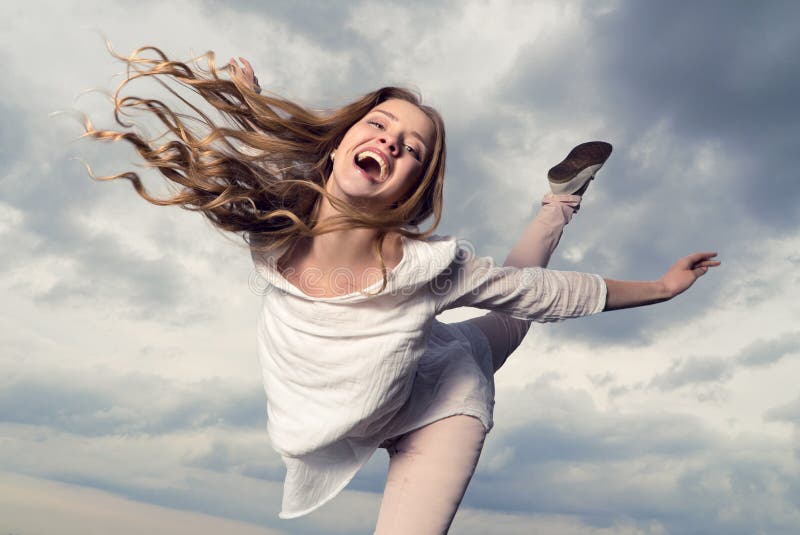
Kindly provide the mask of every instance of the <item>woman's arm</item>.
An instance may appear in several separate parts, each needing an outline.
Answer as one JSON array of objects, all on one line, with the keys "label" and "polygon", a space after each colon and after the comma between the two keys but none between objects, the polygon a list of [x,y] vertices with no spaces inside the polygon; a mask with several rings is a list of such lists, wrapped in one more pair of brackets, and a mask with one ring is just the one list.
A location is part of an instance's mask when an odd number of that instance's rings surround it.
[{"label": "woman's arm", "polygon": [[604,278],[607,289],[606,305],[604,311],[636,307],[652,304],[668,300],[678,295],[687,289],[701,276],[707,272],[708,268],[720,265],[721,261],[709,260],[717,255],[713,252],[692,254],[679,260],[658,281],[621,281]]},{"label": "woman's arm", "polygon": [[457,259],[427,285],[437,314],[452,308],[468,306],[498,311],[515,318],[540,322],[549,322],[594,314],[602,311],[641,306],[667,300],[686,290],[710,267],[720,265],[719,261],[708,260],[717,253],[697,253],[683,258],[674,264],[662,278],[652,282],[610,280],[594,274],[550,270],[537,267],[517,268],[509,266],[497,267],[491,257],[474,257],[469,250],[465,249],[456,255]]},{"label": "woman's arm", "polygon": [[502,312],[515,318],[540,322],[549,322],[600,313],[605,305],[606,285],[602,277],[593,274],[550,270],[538,267],[519,268],[510,266],[498,267],[491,257],[475,257],[469,249],[463,248],[456,256],[456,260],[429,283],[428,288],[433,301],[436,315],[448,309],[467,306]]}]

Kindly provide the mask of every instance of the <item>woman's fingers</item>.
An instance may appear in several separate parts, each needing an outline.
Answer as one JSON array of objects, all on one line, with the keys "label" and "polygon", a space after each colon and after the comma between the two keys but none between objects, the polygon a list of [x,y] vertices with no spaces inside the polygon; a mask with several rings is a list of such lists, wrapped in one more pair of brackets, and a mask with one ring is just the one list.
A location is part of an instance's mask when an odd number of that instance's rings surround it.
[{"label": "woman's fingers", "polygon": [[234,76],[241,78],[245,78],[242,75],[242,70],[241,68],[232,57],[226,67],[226,68],[230,68]]},{"label": "woman's fingers", "polygon": [[248,78],[251,79],[256,86],[258,85],[258,81],[256,75],[255,77],[254,71],[250,63],[243,57],[239,57],[239,58],[245,66],[244,71]]},{"label": "woman's fingers", "polygon": [[238,58],[245,64],[245,68],[246,72],[252,81],[253,87],[256,93],[260,94],[261,90],[259,82],[249,61],[242,57]]},{"label": "woman's fingers", "polygon": [[239,60],[244,64],[244,68],[239,65],[234,58],[230,58],[229,62],[224,68],[229,68],[232,72],[232,76],[239,79],[252,88],[255,92],[260,94],[261,90],[258,80],[254,73],[251,64],[244,58],[239,56]]},{"label": "woman's fingers", "polygon": [[716,267],[722,263],[718,260],[712,260],[718,254],[715,252],[703,252],[692,254],[679,259],[667,272],[660,280],[664,283],[669,292],[672,297],[680,294],[690,287],[700,277],[706,273],[712,267]]},{"label": "woman's fingers", "polygon": [[244,67],[239,65],[234,58],[230,58],[229,65],[236,70],[244,73],[248,75],[252,75],[252,68],[247,61],[240,57],[239,59],[244,63]]},{"label": "woman's fingers", "polygon": [[700,253],[695,253],[688,256],[687,259],[692,265],[702,261],[708,260],[718,255],[716,252],[698,252]]},{"label": "woman's fingers", "polygon": [[[722,261],[714,260],[702,260],[691,265],[691,270],[694,272],[695,276],[699,277],[703,275],[707,272],[710,267],[715,267],[720,265]],[[710,255],[715,257],[715,254]]]},{"label": "woman's fingers", "polygon": [[239,56],[239,60],[245,65],[245,71],[249,73],[253,73],[254,72],[251,65],[245,58]]},{"label": "woman's fingers", "polygon": [[686,269],[692,269],[698,267],[705,262],[720,262],[711,260],[710,259],[716,256],[717,252],[703,252],[699,253],[695,253],[687,256],[678,261],[678,265]]}]

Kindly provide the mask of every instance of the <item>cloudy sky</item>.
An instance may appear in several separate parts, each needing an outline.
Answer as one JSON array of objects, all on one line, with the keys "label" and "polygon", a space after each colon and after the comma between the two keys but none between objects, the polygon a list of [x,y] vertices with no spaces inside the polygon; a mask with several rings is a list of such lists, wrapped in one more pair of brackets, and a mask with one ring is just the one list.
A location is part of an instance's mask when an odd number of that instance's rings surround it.
[{"label": "cloudy sky", "polygon": [[[446,118],[449,151],[445,217],[436,233],[457,235],[501,263],[547,189],[544,172],[578,142],[604,138],[616,150],[592,186],[551,263],[552,268],[585,271],[623,279],[655,279],[678,258],[694,251],[717,250],[724,263],[682,296],[664,304],[534,328],[497,377],[495,424],[451,532],[459,534],[790,534],[800,527],[800,224],[798,172],[800,3],[772,1],[349,2],[271,1],[1,2],[0,44],[5,52],[0,92],[0,396],[0,532],[24,535],[93,533],[372,534],[389,461],[382,449],[335,500],[300,520],[278,520],[284,465],[270,447],[254,340],[259,298],[247,287],[252,264],[240,239],[214,231],[198,214],[148,205],[125,182],[92,182],[76,157],[87,160],[99,175],[131,170],[137,161],[131,149],[78,139],[81,125],[58,110],[81,109],[101,127],[112,127],[110,105],[96,89],[113,89],[121,80],[122,65],[106,52],[100,31],[124,54],[152,44],[183,61],[212,49],[221,61],[240,55],[250,59],[263,86],[313,107],[337,106],[381,85],[417,88]],[[443,320],[458,320],[480,313],[466,308],[446,313]],[[160,178],[144,174],[157,193]]]}]

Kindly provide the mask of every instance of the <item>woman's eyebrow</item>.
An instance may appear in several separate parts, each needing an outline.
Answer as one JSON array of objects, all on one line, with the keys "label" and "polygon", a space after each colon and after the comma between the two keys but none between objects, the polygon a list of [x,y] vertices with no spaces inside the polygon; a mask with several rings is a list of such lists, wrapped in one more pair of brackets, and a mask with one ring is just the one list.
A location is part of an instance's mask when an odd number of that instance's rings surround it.
[{"label": "woman's eyebrow", "polygon": [[[387,111],[380,109],[375,109],[373,111],[382,113],[394,121],[398,121],[397,117],[393,114]],[[422,137],[419,133],[415,131],[411,131],[410,134],[418,139],[427,150],[427,147]]]}]

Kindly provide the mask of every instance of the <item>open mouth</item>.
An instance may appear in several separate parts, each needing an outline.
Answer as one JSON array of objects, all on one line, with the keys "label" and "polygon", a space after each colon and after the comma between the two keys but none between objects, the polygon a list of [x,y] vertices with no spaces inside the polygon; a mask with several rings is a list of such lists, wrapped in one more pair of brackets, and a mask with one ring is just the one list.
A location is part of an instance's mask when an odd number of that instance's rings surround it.
[{"label": "open mouth", "polygon": [[385,179],[387,173],[386,166],[377,155],[369,151],[363,151],[356,156],[355,161],[355,165],[357,166],[374,181],[381,182]]}]

